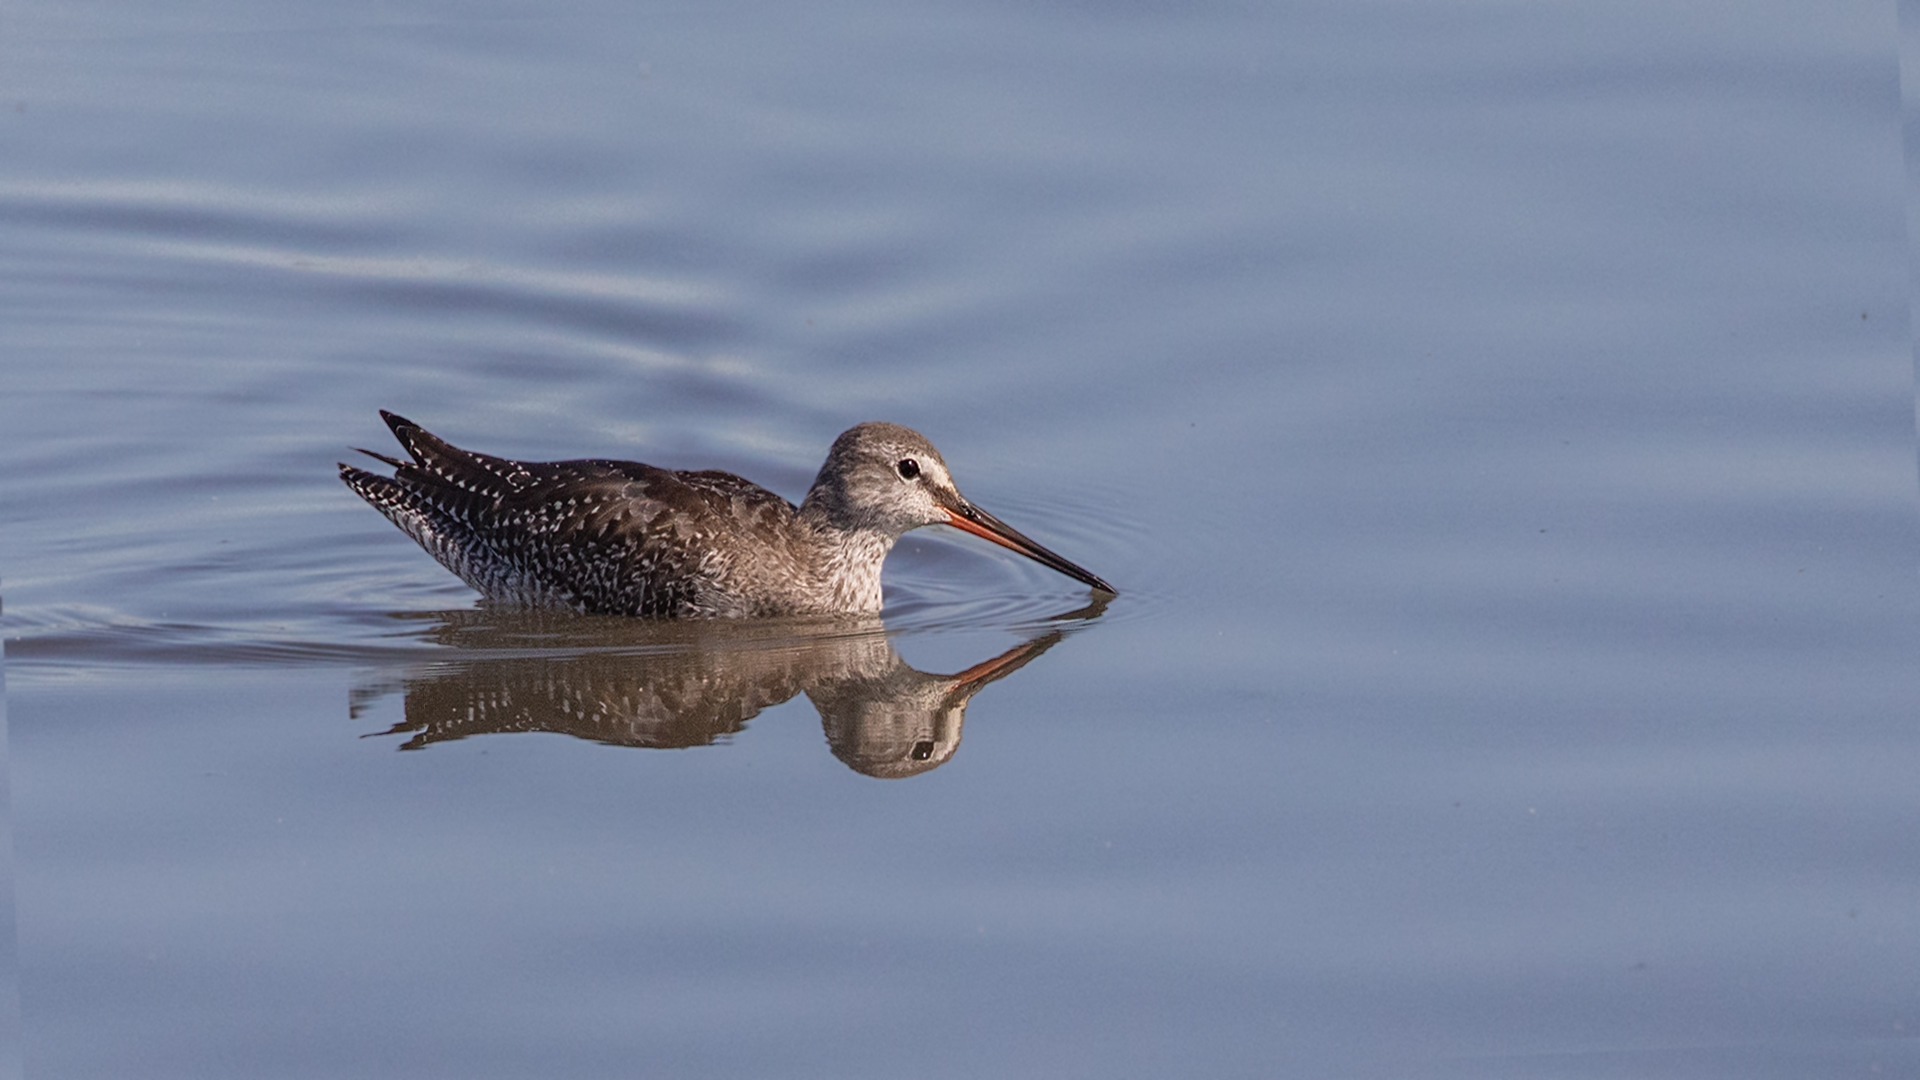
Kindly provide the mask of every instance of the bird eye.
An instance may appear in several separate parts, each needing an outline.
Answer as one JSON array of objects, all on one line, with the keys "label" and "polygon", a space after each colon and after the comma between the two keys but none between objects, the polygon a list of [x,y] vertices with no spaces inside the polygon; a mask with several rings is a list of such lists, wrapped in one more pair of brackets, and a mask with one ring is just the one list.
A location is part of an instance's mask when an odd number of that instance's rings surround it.
[{"label": "bird eye", "polygon": [[920,468],[916,460],[911,458],[906,458],[899,461],[896,466],[897,474],[904,480],[914,480],[920,473]]}]

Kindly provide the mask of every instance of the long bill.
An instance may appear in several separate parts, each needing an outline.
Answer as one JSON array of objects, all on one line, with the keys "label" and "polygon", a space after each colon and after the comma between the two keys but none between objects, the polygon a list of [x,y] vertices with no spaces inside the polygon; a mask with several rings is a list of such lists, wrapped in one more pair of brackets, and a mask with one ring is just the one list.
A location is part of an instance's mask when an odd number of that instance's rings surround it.
[{"label": "long bill", "polygon": [[1102,592],[1117,596],[1117,591],[1105,581],[1032,540],[985,511],[963,500],[956,506],[941,506],[947,516],[947,524],[1005,547]]}]

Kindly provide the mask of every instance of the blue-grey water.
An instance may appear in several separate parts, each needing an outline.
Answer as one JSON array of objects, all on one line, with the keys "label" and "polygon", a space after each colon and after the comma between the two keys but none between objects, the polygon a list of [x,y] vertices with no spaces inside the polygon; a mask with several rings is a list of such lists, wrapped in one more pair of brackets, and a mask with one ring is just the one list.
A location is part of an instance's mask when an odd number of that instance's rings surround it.
[{"label": "blue-grey water", "polygon": [[[1897,17],[1891,3],[931,4],[68,4],[21,0],[0,27],[0,582],[14,980],[0,989],[1,1071],[48,1077],[1818,1077],[1920,1075],[1920,548]],[[840,429],[883,418],[926,432],[977,502],[1120,588],[1103,609],[1070,580],[945,529],[911,535],[891,557],[881,622],[663,626],[492,610],[336,480],[355,446],[391,453],[382,407],[474,449],[524,458],[614,457],[734,471],[798,499]]]}]

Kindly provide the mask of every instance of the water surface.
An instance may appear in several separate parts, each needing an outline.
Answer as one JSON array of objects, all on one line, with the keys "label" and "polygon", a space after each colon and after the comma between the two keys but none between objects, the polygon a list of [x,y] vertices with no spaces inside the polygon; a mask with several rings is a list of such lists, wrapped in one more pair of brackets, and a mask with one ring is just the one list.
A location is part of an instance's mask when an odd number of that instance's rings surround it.
[{"label": "water surface", "polygon": [[[1894,12],[1885,4],[1327,4],[1078,10],[1068,6],[339,7],[214,3],[183,10],[15,5],[0,65],[0,534],[21,1062],[44,1076],[913,1076],[1795,1077],[1920,1073],[1920,764],[1914,413]],[[728,468],[797,500],[839,430],[883,418],[927,433],[970,498],[1122,590],[1102,609],[1069,579],[943,529],[911,535],[890,560],[880,624],[653,627],[491,610],[337,482],[333,463],[386,442],[380,407],[486,453]]]}]

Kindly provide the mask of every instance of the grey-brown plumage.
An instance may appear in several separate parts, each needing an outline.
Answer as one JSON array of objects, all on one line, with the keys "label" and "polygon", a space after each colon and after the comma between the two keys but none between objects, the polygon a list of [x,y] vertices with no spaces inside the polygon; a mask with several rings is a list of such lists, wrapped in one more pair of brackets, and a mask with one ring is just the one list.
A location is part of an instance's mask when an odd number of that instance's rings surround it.
[{"label": "grey-brown plumage", "polygon": [[671,471],[635,462],[598,459],[535,463],[489,456],[454,447],[404,418],[381,411],[411,461],[362,451],[396,468],[392,478],[341,463],[341,479],[471,587],[493,600],[595,613],[652,616],[751,616],[876,613],[881,607],[880,566],[899,535],[926,524],[950,524],[1000,544],[1109,594],[1112,586],[1013,530],[961,497],[936,449],[920,434],[891,423],[863,423],[840,435],[800,506],[725,471]]}]

